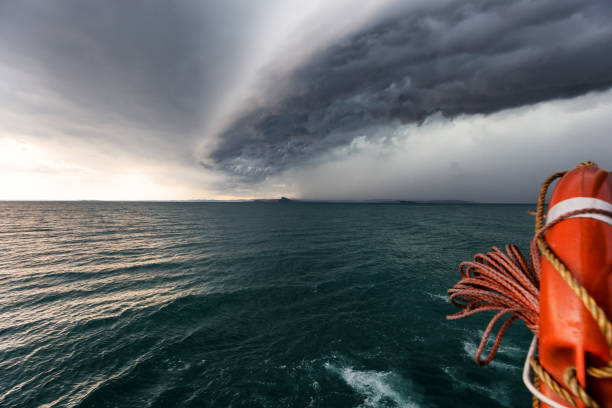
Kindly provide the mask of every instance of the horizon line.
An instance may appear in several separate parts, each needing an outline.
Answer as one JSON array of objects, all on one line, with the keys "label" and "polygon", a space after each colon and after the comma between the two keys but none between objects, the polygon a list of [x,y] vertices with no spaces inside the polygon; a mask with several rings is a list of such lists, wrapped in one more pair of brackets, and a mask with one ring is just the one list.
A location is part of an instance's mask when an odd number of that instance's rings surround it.
[{"label": "horizon line", "polygon": [[121,203],[119,202],[134,203],[246,203],[269,204],[310,203],[314,204],[318,203],[357,204],[401,204],[405,205],[416,204],[443,204],[450,205],[454,204],[458,205],[465,204],[495,204],[518,205],[536,205],[538,202],[488,202],[450,199],[434,200],[416,200],[394,199],[358,199],[344,200],[340,199],[336,200],[328,199],[288,199],[284,202],[277,198],[246,198],[242,199],[223,200],[219,199],[175,199],[148,200],[114,199],[0,199],[0,202],[71,202],[75,203],[98,202]]}]

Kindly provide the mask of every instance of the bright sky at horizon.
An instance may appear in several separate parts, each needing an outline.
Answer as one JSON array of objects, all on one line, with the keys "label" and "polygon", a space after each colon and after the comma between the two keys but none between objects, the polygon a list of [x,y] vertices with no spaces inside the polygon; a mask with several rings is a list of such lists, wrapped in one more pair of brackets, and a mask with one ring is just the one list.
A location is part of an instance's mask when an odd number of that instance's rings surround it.
[{"label": "bright sky at horizon", "polygon": [[550,174],[589,159],[612,171],[612,4],[605,1],[520,1],[514,2],[441,0],[429,1],[366,1],[358,8],[349,0],[303,2],[280,0],[190,2],[82,2],[74,0],[54,4],[30,1],[0,3],[0,200],[172,200],[280,197],[339,200],[397,199],[416,200],[456,199],[489,202],[532,202],[540,182]]}]

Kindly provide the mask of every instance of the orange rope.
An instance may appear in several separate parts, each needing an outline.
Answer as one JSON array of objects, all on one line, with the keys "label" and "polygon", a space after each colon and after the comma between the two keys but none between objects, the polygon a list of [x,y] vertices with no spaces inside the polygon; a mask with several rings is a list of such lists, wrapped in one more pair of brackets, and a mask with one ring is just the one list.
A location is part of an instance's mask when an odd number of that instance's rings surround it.
[{"label": "orange rope", "polygon": [[[506,245],[506,254],[494,246],[491,252],[475,255],[473,261],[460,263],[459,269],[462,279],[447,291],[452,304],[462,309],[457,313],[447,316],[448,320],[463,318],[477,313],[494,310],[498,312],[492,318],[484,332],[475,357],[476,362],[480,365],[485,365],[492,361],[498,349],[503,335],[508,326],[517,318],[521,318],[532,332],[537,335],[539,331],[539,288],[541,264],[537,242],[551,227],[568,218],[582,214],[600,214],[612,217],[611,212],[593,208],[576,210],[566,213],[538,229],[530,245],[530,261],[528,263],[515,245]],[[488,339],[497,321],[506,315],[510,315],[500,328],[490,352],[484,359],[480,359]]]},{"label": "orange rope", "polygon": [[[448,291],[451,303],[463,310],[446,318],[457,319],[465,317],[481,312],[492,310],[498,311],[489,323],[484,333],[475,356],[475,361],[480,365],[486,365],[493,359],[498,349],[503,335],[508,326],[518,318],[523,319],[531,330],[537,335],[539,319],[539,275],[534,269],[532,263],[527,263],[517,247],[513,245],[506,245],[506,254],[495,247],[485,255],[477,254],[472,262],[464,262],[460,264],[459,269],[462,279],[452,288]],[[486,358],[480,359],[488,339],[498,319],[510,314],[499,330],[494,344]]]}]

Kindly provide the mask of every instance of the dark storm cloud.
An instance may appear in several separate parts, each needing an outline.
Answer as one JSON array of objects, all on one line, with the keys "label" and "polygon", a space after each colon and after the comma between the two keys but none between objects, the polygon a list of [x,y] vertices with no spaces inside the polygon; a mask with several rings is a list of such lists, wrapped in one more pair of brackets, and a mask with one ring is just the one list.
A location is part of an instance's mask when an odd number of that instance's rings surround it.
[{"label": "dark storm cloud", "polygon": [[[243,42],[244,33],[255,11],[254,7],[226,1],[90,1],[70,0],[55,2],[25,1],[0,1],[0,67],[10,70],[21,83],[5,84],[3,89],[12,91],[4,105],[18,112],[36,115],[56,115],[65,124],[83,122],[93,129],[106,123],[146,128],[151,135],[180,140],[200,126],[205,112],[211,111],[216,97],[223,93],[223,86],[231,77],[247,44]],[[31,96],[41,94],[42,88],[49,97],[41,102]],[[79,116],[65,110],[67,104],[78,108]],[[81,132],[78,136],[96,139],[96,133]],[[103,133],[106,137],[129,138],[134,136]]]},{"label": "dark storm cloud", "polygon": [[543,1],[456,1],[405,12],[329,47],[292,74],[284,98],[244,113],[219,136],[219,144],[209,157],[215,167],[243,181],[255,182],[313,158],[330,149],[349,143],[355,136],[367,133],[369,127],[389,123],[416,123],[437,112],[449,117],[463,114],[486,113],[558,98],[566,98],[610,87],[612,83],[612,3],[605,1]]}]

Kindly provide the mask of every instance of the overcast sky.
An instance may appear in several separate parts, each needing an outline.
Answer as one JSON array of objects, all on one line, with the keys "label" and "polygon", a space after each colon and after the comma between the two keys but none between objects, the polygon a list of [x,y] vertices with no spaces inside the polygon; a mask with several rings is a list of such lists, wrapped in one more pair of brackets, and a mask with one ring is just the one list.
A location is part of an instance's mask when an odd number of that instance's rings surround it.
[{"label": "overcast sky", "polygon": [[355,2],[351,0],[155,1],[0,1],[0,199],[219,199],[286,196],[310,199],[405,199],[410,200],[457,199],[494,202],[534,202],[540,182],[552,173],[591,159],[612,171],[612,3],[606,0],[478,1],[453,0],[401,1],[382,0]]}]

